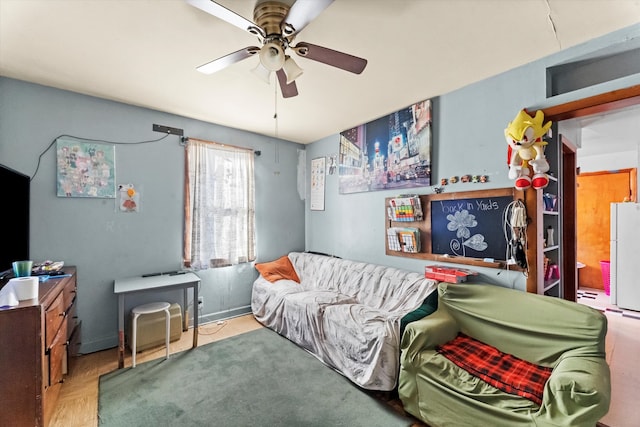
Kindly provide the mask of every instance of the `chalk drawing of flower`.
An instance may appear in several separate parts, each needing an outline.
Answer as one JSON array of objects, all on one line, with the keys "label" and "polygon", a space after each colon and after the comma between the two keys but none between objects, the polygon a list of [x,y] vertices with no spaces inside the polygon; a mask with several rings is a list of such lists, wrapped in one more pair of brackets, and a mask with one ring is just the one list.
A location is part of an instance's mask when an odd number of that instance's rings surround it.
[{"label": "chalk drawing of flower", "polygon": [[477,251],[483,251],[489,246],[484,240],[484,236],[480,234],[471,235],[470,228],[476,227],[478,223],[475,218],[475,215],[471,214],[466,210],[462,210],[446,216],[449,221],[447,225],[447,230],[456,232],[456,237],[462,240],[451,239],[450,246],[455,255],[459,255],[458,251],[462,247],[462,255],[466,255],[465,246],[473,249]]},{"label": "chalk drawing of flower", "polygon": [[480,234],[476,234],[464,242],[463,245],[467,246],[477,251],[484,251],[488,246],[488,245],[484,240],[484,236]]},{"label": "chalk drawing of flower", "polygon": [[470,238],[470,233],[469,228],[473,228],[478,224],[475,219],[475,215],[471,214],[467,210],[457,211],[452,215],[452,214],[447,215],[447,219],[450,221],[447,226],[448,231],[456,231],[456,236],[459,238]]}]

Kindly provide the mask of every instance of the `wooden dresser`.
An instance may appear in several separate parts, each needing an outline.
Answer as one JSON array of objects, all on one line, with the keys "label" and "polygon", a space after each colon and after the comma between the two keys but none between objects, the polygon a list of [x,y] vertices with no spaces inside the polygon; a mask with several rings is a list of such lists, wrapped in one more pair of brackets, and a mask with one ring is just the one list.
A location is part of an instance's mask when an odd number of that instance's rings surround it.
[{"label": "wooden dresser", "polygon": [[0,377],[0,427],[47,426],[50,420],[64,379],[71,368],[72,362],[79,349],[80,324],[76,312],[76,301],[77,283],[75,267],[65,267],[63,271],[71,277],[51,278],[39,284],[39,300],[20,301],[18,306],[0,309],[0,366],[3,371]]}]

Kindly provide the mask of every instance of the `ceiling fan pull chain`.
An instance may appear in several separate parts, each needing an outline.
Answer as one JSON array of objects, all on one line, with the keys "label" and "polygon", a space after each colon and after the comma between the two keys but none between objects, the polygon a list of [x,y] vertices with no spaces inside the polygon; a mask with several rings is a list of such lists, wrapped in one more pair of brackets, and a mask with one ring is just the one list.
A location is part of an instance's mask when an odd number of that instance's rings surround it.
[{"label": "ceiling fan pull chain", "polygon": [[[277,85],[274,85],[274,116],[273,116],[275,123],[275,138],[278,138],[278,89]],[[274,162],[279,165],[279,146],[278,141],[275,141],[274,154]]]},{"label": "ceiling fan pull chain", "polygon": [[274,116],[273,116],[275,123],[275,137],[278,138],[278,101],[277,103],[278,97],[278,86],[274,84]]}]

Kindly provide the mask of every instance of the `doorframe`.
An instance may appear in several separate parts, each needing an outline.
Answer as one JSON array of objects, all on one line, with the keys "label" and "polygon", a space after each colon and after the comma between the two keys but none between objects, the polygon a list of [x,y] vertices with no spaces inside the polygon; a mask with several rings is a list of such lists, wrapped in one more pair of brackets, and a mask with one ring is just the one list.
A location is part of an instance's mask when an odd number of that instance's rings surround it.
[{"label": "doorframe", "polygon": [[562,201],[561,205],[562,213],[560,220],[562,233],[562,268],[561,272],[563,285],[562,296],[565,300],[577,301],[578,278],[577,271],[577,196],[576,192],[577,186],[577,146],[562,135],[560,135],[560,142],[562,145],[560,152],[562,165],[561,167],[562,173]]},{"label": "doorframe", "polygon": [[[564,299],[575,301],[577,292],[576,239],[576,151],[572,144],[563,142],[561,151],[563,200],[561,204],[561,219],[563,226],[562,250],[563,258],[562,280],[563,288],[562,294]],[[640,104],[640,84],[622,89],[620,89],[542,109],[545,119],[555,122],[606,112]]]}]

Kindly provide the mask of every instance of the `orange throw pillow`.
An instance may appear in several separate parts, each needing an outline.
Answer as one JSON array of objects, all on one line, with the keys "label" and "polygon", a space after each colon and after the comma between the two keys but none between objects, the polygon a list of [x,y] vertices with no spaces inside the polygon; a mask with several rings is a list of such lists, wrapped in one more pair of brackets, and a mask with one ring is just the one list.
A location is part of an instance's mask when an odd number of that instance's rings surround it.
[{"label": "orange throw pillow", "polygon": [[259,272],[267,281],[272,282],[283,279],[292,280],[300,284],[300,280],[295,270],[288,257],[286,255],[274,261],[254,264],[256,268]]}]

